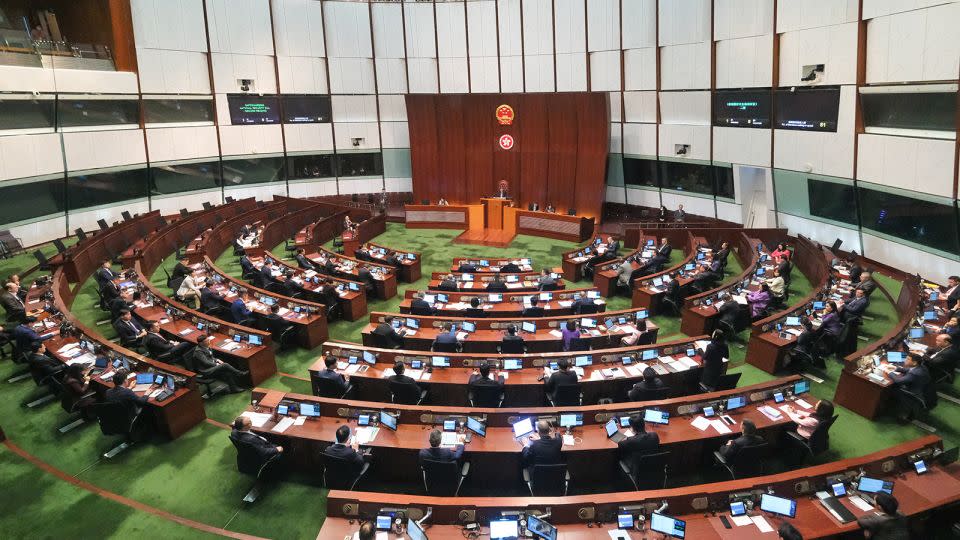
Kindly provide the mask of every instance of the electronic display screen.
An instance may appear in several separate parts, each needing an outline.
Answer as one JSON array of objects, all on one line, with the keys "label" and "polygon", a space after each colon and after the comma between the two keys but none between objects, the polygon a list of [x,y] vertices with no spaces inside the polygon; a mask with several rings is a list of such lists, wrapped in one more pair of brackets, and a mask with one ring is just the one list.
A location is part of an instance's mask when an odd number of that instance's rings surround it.
[{"label": "electronic display screen", "polygon": [[521,331],[529,333],[536,333],[536,323],[532,322],[524,321],[521,326]]},{"label": "electronic display screen", "polygon": [[363,360],[368,363],[372,365],[376,363],[376,355],[373,353],[368,351],[364,351],[363,354]]},{"label": "electronic display screen", "polygon": [[914,466],[917,473],[918,474],[922,474],[928,471],[924,461],[920,460],[916,462],[915,461]]},{"label": "electronic display screen", "polygon": [[672,536],[676,538],[685,538],[685,522],[662,514],[654,513],[651,516],[651,530]]},{"label": "electronic display screen", "polygon": [[808,392],[810,389],[810,384],[809,380],[803,380],[794,384],[794,388],[793,390],[795,395],[797,395]]},{"label": "electronic display screen", "polygon": [[846,495],[846,491],[845,487],[843,483],[836,483],[831,485],[831,489],[835,497],[841,497]]},{"label": "electronic display screen", "polygon": [[284,122],[289,124],[308,123],[327,123],[331,121],[331,100],[330,96],[322,95],[284,95],[282,97]]},{"label": "electronic display screen", "polygon": [[398,422],[398,417],[390,414],[380,410],[379,416],[380,424],[387,428],[391,430],[396,431]]},{"label": "electronic display screen", "polygon": [[519,536],[519,524],[517,520],[492,520],[490,523],[490,536],[491,540],[517,540]]},{"label": "electronic display screen", "polygon": [[632,529],[634,526],[634,516],[631,514],[618,514],[617,519],[618,529]]},{"label": "electronic display screen", "polygon": [[644,411],[644,421],[659,424],[664,424],[664,425],[669,423],[669,413],[664,411],[660,411],[652,409],[648,409]]},{"label": "electronic display screen", "polygon": [[800,324],[800,318],[796,316],[788,316],[785,321],[785,325],[788,326],[799,326]]},{"label": "electronic display screen", "polygon": [[280,124],[280,101],[277,96],[263,96],[243,94],[228,94],[227,99],[232,125]]},{"label": "electronic display screen", "polygon": [[891,481],[887,481],[866,477],[861,477],[858,483],[857,490],[866,493],[876,493],[883,492],[888,494],[892,494],[894,483]]},{"label": "electronic display screen", "polygon": [[512,425],[515,437],[518,438],[526,436],[534,432],[533,422],[532,422],[531,418],[524,418],[513,424]]},{"label": "electronic display screen", "polygon": [[744,502],[740,501],[730,502],[730,512],[731,516],[738,516],[746,514],[746,510]]},{"label": "electronic display screen", "polygon": [[152,373],[137,373],[136,376],[136,385],[147,384],[151,384],[155,381]]},{"label": "electronic display screen", "polygon": [[575,367],[584,367],[588,366],[592,364],[592,356],[577,356],[575,359]]},{"label": "electronic display screen", "polygon": [[522,361],[519,359],[504,359],[503,370],[514,370],[522,368]]},{"label": "electronic display screen", "polygon": [[654,349],[648,349],[643,351],[642,356],[642,360],[653,360],[658,358],[658,352]]},{"label": "electronic display screen", "polygon": [[840,93],[840,87],[817,87],[807,88],[779,89],[775,91],[774,110],[774,127],[778,129],[785,129],[807,131],[823,131],[836,132],[839,109]]},{"label": "electronic display screen", "polygon": [[422,528],[418,525],[416,521],[408,517],[407,524],[407,534],[410,538],[410,540],[428,540],[428,539]]},{"label": "electronic display screen", "polygon": [[911,339],[920,339],[924,337],[924,330],[921,326],[921,328],[911,328],[910,331],[909,335]]},{"label": "electronic display screen", "polygon": [[390,530],[392,526],[392,522],[393,518],[391,515],[378,515],[376,519],[376,526],[377,530]]},{"label": "electronic display screen", "polygon": [[299,406],[300,415],[310,417],[320,417],[320,409],[318,404],[301,403]]},{"label": "electronic display screen", "polygon": [[486,429],[486,424],[478,419],[471,417],[467,417],[466,426],[469,430],[482,437],[485,437]]},{"label": "electronic display screen", "polygon": [[582,327],[591,329],[597,327],[597,320],[592,318],[581,318],[580,322]]},{"label": "electronic display screen", "polygon": [[443,423],[443,431],[456,431],[456,424],[457,424],[456,420],[444,420]]},{"label": "electronic display screen", "polygon": [[448,357],[435,356],[431,358],[431,366],[436,367],[450,367],[450,361]]},{"label": "electronic display screen", "polygon": [[728,399],[726,405],[726,409],[729,411],[737,409],[742,407],[746,405],[746,400],[742,395],[737,397],[733,397]]},{"label": "electronic display screen", "polygon": [[770,512],[776,514],[786,516],[791,518],[795,517],[797,504],[795,500],[775,496],[767,494],[761,494],[761,500],[760,507],[762,511]]},{"label": "electronic display screen", "polygon": [[766,128],[770,128],[771,95],[769,90],[719,90],[714,93],[713,118],[713,125],[719,127]]},{"label": "electronic display screen", "polygon": [[526,530],[537,538],[545,540],[556,540],[558,536],[558,531],[556,527],[537,517],[532,515],[527,515]]},{"label": "electronic display screen", "polygon": [[463,331],[471,333],[476,331],[476,324],[472,322],[463,322],[462,327]]},{"label": "electronic display screen", "polygon": [[616,418],[611,418],[604,426],[605,431],[608,438],[612,436],[619,431],[619,429]]},{"label": "electronic display screen", "polygon": [[583,425],[583,417],[581,413],[562,413],[560,416],[560,427],[574,427]]}]

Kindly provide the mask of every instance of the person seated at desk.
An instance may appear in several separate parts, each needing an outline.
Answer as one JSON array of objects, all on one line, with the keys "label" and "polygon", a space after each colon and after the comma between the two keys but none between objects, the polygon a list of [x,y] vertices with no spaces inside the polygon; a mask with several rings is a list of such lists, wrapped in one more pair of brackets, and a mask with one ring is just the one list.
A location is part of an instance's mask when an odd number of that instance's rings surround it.
[{"label": "person seated at desk", "polygon": [[621,346],[633,346],[638,344],[642,336],[647,333],[647,326],[646,319],[640,319],[642,320],[636,321],[631,325],[622,326],[621,329],[626,329],[629,333],[621,339]]},{"label": "person seated at desk", "polygon": [[629,259],[623,259],[616,269],[617,286],[626,287],[629,285],[630,277],[633,271],[633,267]]},{"label": "person seated at desk", "polygon": [[659,452],[660,448],[660,441],[657,433],[649,432],[645,432],[645,421],[642,414],[635,413],[630,416],[629,422],[633,435],[620,440],[617,444],[619,453],[622,459],[632,456],[653,454]]},{"label": "person seated at desk", "polygon": [[556,208],[550,203],[548,203],[544,210],[544,212],[549,213],[556,213]]},{"label": "person seated at desk", "polygon": [[741,311],[740,304],[733,299],[729,292],[723,292],[720,296],[721,303],[718,308],[719,322],[722,322],[735,330],[739,329],[741,318]]},{"label": "person seated at desk", "polygon": [[539,420],[536,425],[537,429],[537,435],[535,439],[532,435],[525,442],[524,447],[521,453],[521,462],[523,467],[526,468],[536,465],[552,465],[562,463],[562,438],[551,436],[551,425],[545,420]]},{"label": "person seated at desk", "polygon": [[111,270],[112,262],[108,259],[103,261],[100,268],[99,268],[94,275],[95,280],[102,286],[104,282],[111,281],[119,277],[119,274]]},{"label": "person seated at desk", "polygon": [[838,314],[838,307],[834,301],[828,301],[824,308],[824,312],[822,316],[819,330],[820,334],[828,336],[833,340],[839,337],[842,330],[842,323]]},{"label": "person seated at desk", "polygon": [[863,270],[856,260],[856,254],[854,253],[844,261],[844,264],[848,270],[849,278],[852,284],[857,285],[861,281],[861,277],[863,273]]},{"label": "person seated at desk", "polygon": [[535,202],[529,204],[528,209],[530,211],[539,211],[540,209],[539,203]]},{"label": "person seated at desk", "polygon": [[846,323],[853,319],[862,317],[871,302],[864,290],[859,288],[854,291],[854,298],[845,303],[841,311],[841,320]]},{"label": "person seated at desk", "polygon": [[273,275],[273,270],[272,265],[265,260],[260,269],[255,276],[255,285],[260,288],[265,289],[271,284],[275,282],[276,280]]},{"label": "person seated at desk", "polygon": [[512,261],[508,261],[505,265],[501,266],[500,271],[502,273],[520,273],[521,269],[519,265]]},{"label": "person seated at desk", "polygon": [[136,302],[140,300],[140,291],[132,291],[128,289],[121,292],[120,297],[115,298],[107,304],[111,314],[111,323],[115,321],[120,317],[121,313],[124,309],[133,311],[136,306]]},{"label": "person seated at desk", "polygon": [[953,315],[941,328],[939,333],[949,335],[956,343],[960,336],[960,318]]},{"label": "person seated at desk", "polygon": [[935,368],[944,373],[953,373],[960,363],[960,339],[956,339],[948,334],[943,333],[936,336],[936,351],[932,352],[928,351],[927,358],[927,363],[931,368]]},{"label": "person seated at desk", "polygon": [[453,274],[447,274],[440,282],[438,286],[438,290],[442,291],[453,292],[457,292],[459,289],[457,280]]},{"label": "person seated at desk", "polygon": [[264,317],[267,330],[275,337],[279,337],[282,332],[290,325],[279,313],[280,307],[278,304],[274,304],[269,307],[269,313]]},{"label": "person seated at desk", "polygon": [[22,283],[18,274],[11,274],[8,278],[4,284],[4,287],[8,283],[13,283],[18,286],[18,290],[17,295],[21,300],[25,302],[27,298],[29,286],[25,288]]},{"label": "person seated at desk", "polygon": [[781,540],[803,540],[803,536],[793,525],[788,522],[782,522],[777,530],[778,536]]},{"label": "person seated at desk", "polygon": [[372,331],[372,333],[379,336],[396,349],[403,346],[404,342],[404,338],[402,334],[398,333],[392,326],[393,316],[386,316],[383,321]]},{"label": "person seated at desk", "polygon": [[672,272],[664,277],[665,297],[673,300],[678,306],[682,307],[684,298],[678,277],[677,272]]},{"label": "person seated at desk", "polygon": [[919,398],[926,403],[931,394],[930,389],[932,382],[928,368],[923,363],[921,357],[912,353],[908,353],[903,365],[897,367],[886,375],[891,381],[897,391],[898,412],[897,419],[902,422],[909,422],[913,416],[913,398]]},{"label": "person seated at desk", "polygon": [[109,309],[110,302],[120,297],[122,292],[117,284],[113,280],[109,281],[105,281],[101,282],[99,288],[102,304]]},{"label": "person seated at desk", "polygon": [[247,307],[243,297],[243,293],[238,293],[237,298],[231,303],[230,308],[232,318],[234,323],[240,324],[242,321],[246,321],[252,318],[253,314]]},{"label": "person seated at desk", "polygon": [[785,281],[780,274],[778,269],[775,268],[773,272],[773,277],[765,280],[765,284],[767,285],[770,294],[772,298],[780,302],[784,300],[787,290]]},{"label": "person seated at desk", "polygon": [[200,305],[200,286],[202,286],[203,278],[196,277],[194,272],[185,277],[176,293],[176,295],[185,302],[190,302],[193,306],[194,309],[198,309]]},{"label": "person seated at desk", "polygon": [[341,394],[347,389],[349,382],[349,378],[338,372],[336,369],[338,361],[334,355],[329,353],[325,356],[324,361],[325,369],[319,372],[318,376],[321,378],[328,379],[335,381],[339,384]]},{"label": "person seated at desk", "polygon": [[130,371],[125,368],[120,368],[114,374],[111,380],[114,386],[106,390],[104,394],[104,402],[109,403],[119,403],[136,408],[138,413],[149,401],[147,395],[138,395],[132,391],[130,387],[135,385],[136,379],[130,376]]},{"label": "person seated at desk", "polygon": [[265,438],[251,431],[252,425],[250,418],[241,415],[236,418],[233,423],[230,438],[232,440],[244,443],[251,447],[257,455],[260,462],[265,462],[278,454],[282,454],[284,450],[282,446],[276,445]]},{"label": "person seated at desk", "polygon": [[356,540],[376,540],[377,535],[377,531],[374,521],[368,521],[361,524],[356,534]]},{"label": "person seated at desk", "polygon": [[494,377],[491,379],[491,366],[486,361],[482,361],[476,373],[471,374],[468,383],[468,387],[483,386],[497,386],[502,389],[505,380],[503,375],[498,372],[494,373]]},{"label": "person seated at desk", "polygon": [[456,333],[453,329],[453,325],[449,322],[443,322],[441,325],[441,332],[437,334],[436,338],[431,346],[431,350],[435,350],[433,345],[440,344],[449,344],[453,345],[459,343],[459,341],[456,336]]},{"label": "person seated at desk", "polygon": [[834,406],[832,402],[827,400],[820,400],[816,404],[812,413],[796,408],[791,405],[786,406],[783,410],[788,416],[797,426],[796,432],[805,439],[809,439],[821,422],[826,422],[832,419],[834,411]]},{"label": "person seated at desk", "polygon": [[501,347],[504,348],[509,343],[517,344],[521,348],[525,347],[524,340],[522,336],[518,335],[518,327],[514,324],[510,324],[507,328],[506,333],[503,337],[501,341]]},{"label": "person seated at desk", "polygon": [[191,343],[181,342],[166,339],[160,333],[160,325],[159,321],[150,321],[147,325],[147,332],[143,339],[143,343],[151,357],[157,359],[162,355],[166,355],[170,358],[179,362],[186,353],[194,347]]},{"label": "person seated at desk", "polygon": [[444,198],[442,197],[437,201],[437,205],[440,206],[449,206],[449,202]]},{"label": "person seated at desk", "polygon": [[254,232],[250,225],[248,224],[242,224],[239,230],[239,237],[241,238],[249,236],[252,232]]},{"label": "person seated at desk", "polygon": [[438,429],[434,429],[429,435],[429,447],[420,450],[418,456],[420,465],[423,465],[426,460],[441,462],[458,462],[462,457],[464,450],[464,445],[458,442],[452,450],[448,448],[444,448],[440,446],[442,439],[442,431]]},{"label": "person seated at desk", "polygon": [[37,343],[53,337],[58,333],[52,333],[45,336],[41,336],[34,331],[32,327],[22,322],[11,331],[11,335],[14,341],[14,347],[25,354],[31,351],[31,347],[33,343]]},{"label": "person seated at desk", "polygon": [[720,280],[723,276],[722,266],[719,260],[714,257],[713,254],[707,254],[705,259],[701,263],[701,269],[699,273],[694,276],[693,281],[695,287],[701,291],[706,290],[710,287],[710,283]]},{"label": "person seated at desk", "polygon": [[243,276],[251,275],[256,273],[256,269],[254,265],[248,256],[245,254],[240,257],[239,261],[242,271]]},{"label": "person seated at desk", "polygon": [[960,276],[953,275],[948,277],[948,284],[945,290],[942,294],[945,298],[946,308],[950,313],[951,317],[959,311],[960,311]]},{"label": "person seated at desk", "polygon": [[790,281],[790,277],[792,272],[793,265],[788,258],[780,257],[775,257],[774,259],[775,267],[777,272],[784,280],[786,282]]},{"label": "person seated at desk", "polygon": [[874,540],[910,540],[911,534],[906,517],[898,512],[899,504],[896,498],[884,492],[878,492],[874,498],[879,511],[865,514],[857,518],[857,523],[864,531],[865,537]]},{"label": "person seated at desk", "polygon": [[788,259],[791,254],[789,250],[787,250],[785,244],[781,242],[777,244],[776,248],[769,254],[773,258],[782,257],[780,258]]},{"label": "person seated at desk", "polygon": [[656,371],[651,367],[646,367],[643,371],[642,376],[642,380],[634,385],[628,392],[628,397],[629,401],[646,401],[652,399],[650,396],[660,393],[663,389],[667,388],[663,382],[658,376]]},{"label": "person seated at desk", "polygon": [[202,283],[200,290],[200,308],[204,311],[210,311],[220,306],[222,302],[225,302],[225,298],[218,292],[210,288],[210,283],[205,280]]},{"label": "person seated at desk", "polygon": [[877,283],[873,280],[871,272],[864,271],[861,276],[861,279],[855,290],[862,290],[867,297],[869,297],[877,287]]},{"label": "person seated at desk", "polygon": [[395,382],[403,384],[410,384],[415,385],[417,384],[416,380],[404,374],[405,370],[405,364],[399,360],[395,362],[393,367],[394,375],[389,376],[387,380],[391,382]]},{"label": "person seated at desk", "polygon": [[569,351],[571,340],[575,338],[580,338],[581,335],[578,323],[575,319],[570,319],[565,322],[561,328],[562,348],[565,351]]},{"label": "person seated at desk", "polygon": [[470,307],[466,308],[465,312],[465,316],[471,318],[482,318],[486,316],[485,310],[481,307],[481,301],[479,297],[473,296],[470,300]]},{"label": "person seated at desk", "polygon": [[647,276],[662,271],[663,266],[667,263],[668,258],[658,254],[657,254],[641,266],[638,271],[640,277]]},{"label": "person seated at desk", "polygon": [[765,317],[771,300],[771,296],[769,291],[769,287],[765,282],[760,285],[760,290],[749,292],[746,296],[751,315],[751,320],[755,322]]},{"label": "person seated at desk", "polygon": [[730,251],[728,242],[725,241],[721,243],[720,249],[713,254],[715,259],[720,262],[721,266],[725,267],[727,264]]},{"label": "person seated at desk", "polygon": [[37,370],[43,378],[54,375],[58,378],[62,377],[62,372],[64,371],[65,365],[46,354],[47,350],[42,341],[36,341],[31,343],[30,348],[30,353],[26,360],[31,370]]},{"label": "person seated at desk", "polygon": [[662,256],[668,261],[672,251],[672,248],[667,238],[662,236],[661,242],[657,249],[657,255]]},{"label": "person seated at desk", "polygon": [[284,279],[281,283],[280,294],[286,296],[299,298],[306,294],[307,290],[296,280],[294,271],[290,269],[285,269],[283,272]]},{"label": "person seated at desk", "polygon": [[328,446],[324,451],[325,455],[347,461],[354,469],[353,474],[359,473],[364,464],[364,457],[359,451],[359,441],[355,438],[351,439],[351,430],[349,426],[345,425],[341,425],[336,432],[336,442]]},{"label": "person seated at desk", "polygon": [[545,379],[544,388],[546,393],[552,396],[555,392],[557,387],[561,385],[572,385],[578,383],[578,375],[571,367],[569,359],[565,358],[559,358],[557,362],[558,370],[550,375],[549,378]]},{"label": "person seated at desk", "polygon": [[715,330],[711,336],[711,340],[702,354],[703,366],[700,383],[704,387],[709,391],[713,391],[717,386],[723,373],[724,367],[724,359],[729,357],[729,349],[725,339],[725,333],[720,330]]},{"label": "person seated at desk", "polygon": [[340,298],[336,288],[333,284],[333,280],[329,278],[323,278],[319,292],[322,299],[322,303],[327,306],[328,310],[337,304]]},{"label": "person seated at desk", "polygon": [[314,264],[306,257],[304,248],[298,248],[296,252],[295,259],[297,263],[299,268],[307,270],[315,270]]},{"label": "person seated at desk", "polygon": [[730,460],[746,447],[754,446],[763,443],[764,439],[757,434],[757,429],[755,424],[752,420],[744,419],[741,424],[742,432],[738,438],[730,440],[723,446],[719,450],[721,456],[726,460]]},{"label": "person seated at desk", "polygon": [[130,310],[125,309],[120,312],[120,317],[112,324],[119,337],[121,345],[127,347],[140,345],[142,340],[147,332],[142,327],[134,318]]},{"label": "person seated at desk", "polygon": [[538,290],[542,291],[549,290],[554,290],[557,286],[557,282],[548,269],[545,268],[541,270],[541,274],[538,280]]},{"label": "person seated at desk", "polygon": [[521,316],[525,318],[533,318],[542,317],[546,314],[544,308],[539,306],[539,298],[536,296],[531,296],[529,303],[529,307],[525,307],[522,312]]},{"label": "person seated at desk", "polygon": [[436,314],[436,311],[432,305],[423,298],[423,294],[421,293],[412,298],[410,306],[410,313],[416,315],[424,315],[431,316]]},{"label": "person seated at desk", "polygon": [[92,412],[91,406],[96,403],[96,396],[91,394],[90,382],[91,378],[85,369],[83,364],[74,364],[66,367],[63,382],[63,391],[61,397],[61,405],[64,410],[75,410],[80,412],[82,418],[86,420],[95,420],[95,416]]},{"label": "person seated at desk", "polygon": [[485,289],[490,292],[507,292],[508,290],[506,284],[502,281],[500,272],[493,275],[493,280],[488,283]]},{"label": "person seated at desk", "polygon": [[343,227],[345,231],[354,231],[356,228],[356,224],[350,219],[349,215],[345,215],[343,223]]},{"label": "person seated at desk", "polygon": [[571,309],[574,314],[582,314],[585,310],[589,313],[595,312],[595,300],[585,296],[581,296],[577,292],[571,306]]},{"label": "person seated at desk", "polygon": [[203,376],[222,381],[228,385],[230,393],[238,393],[244,390],[238,381],[242,378],[249,376],[249,371],[242,371],[214,357],[209,345],[214,338],[208,335],[201,335],[198,339],[197,345],[191,352],[195,370]]},{"label": "person seated at desk", "polygon": [[333,258],[320,254],[316,260],[316,271],[332,276],[338,273],[337,265]]},{"label": "person seated at desk", "polygon": [[180,258],[171,273],[171,281],[184,278],[186,276],[192,273],[193,271],[189,264],[189,258],[185,256]]},{"label": "person seated at desk", "polygon": [[477,266],[474,264],[464,259],[458,266],[457,271],[459,273],[473,273],[477,271]]},{"label": "person seated at desk", "polygon": [[615,236],[611,235],[608,240],[605,251],[602,253],[603,260],[612,260],[617,258],[620,247],[619,239]]}]

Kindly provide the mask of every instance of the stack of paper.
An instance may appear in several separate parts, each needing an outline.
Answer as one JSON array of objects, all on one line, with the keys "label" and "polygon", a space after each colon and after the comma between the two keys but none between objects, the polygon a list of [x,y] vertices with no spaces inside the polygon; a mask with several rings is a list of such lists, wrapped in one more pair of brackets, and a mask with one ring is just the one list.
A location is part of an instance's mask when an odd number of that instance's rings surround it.
[{"label": "stack of paper", "polygon": [[721,434],[728,434],[732,432],[722,420],[711,420],[711,424],[716,431]]},{"label": "stack of paper", "polygon": [[250,411],[244,411],[241,415],[246,417],[250,419],[253,427],[263,427],[266,423],[271,418],[271,414],[265,413],[258,413]]},{"label": "stack of paper", "polygon": [[290,426],[294,424],[294,419],[289,417],[285,417],[278,422],[271,430],[271,431],[279,433],[284,433]]},{"label": "stack of paper", "polygon": [[698,417],[694,419],[691,423],[691,425],[701,431],[705,431],[706,429],[712,425],[712,422],[706,418],[702,416],[698,416]]},{"label": "stack of paper", "polygon": [[558,338],[562,337],[562,332],[558,330],[554,329],[549,331],[549,334],[554,337]]},{"label": "stack of paper", "polygon": [[355,435],[357,442],[362,445],[368,444],[374,440],[379,432],[379,428],[375,427],[367,426],[357,428]]}]

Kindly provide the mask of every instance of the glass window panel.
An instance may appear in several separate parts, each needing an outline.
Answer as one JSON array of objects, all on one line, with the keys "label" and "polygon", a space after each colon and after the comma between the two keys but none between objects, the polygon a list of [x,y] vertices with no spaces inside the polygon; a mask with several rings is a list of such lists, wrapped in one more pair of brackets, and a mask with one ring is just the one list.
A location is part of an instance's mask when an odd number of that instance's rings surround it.
[{"label": "glass window panel", "polygon": [[382,175],[383,171],[382,157],[380,153],[358,153],[354,154],[340,154],[337,156],[338,162],[338,176],[342,177],[361,176],[375,176]]},{"label": "glass window panel", "polygon": [[285,123],[329,123],[331,120],[331,100],[330,96],[324,95],[283,95],[282,99]]},{"label": "glass window panel", "polygon": [[220,161],[198,163],[161,165],[152,165],[150,169],[151,191],[152,195],[159,195],[215,188],[220,186]]},{"label": "glass window panel", "polygon": [[34,129],[55,127],[55,110],[56,102],[52,99],[4,99],[0,96],[0,130]]},{"label": "glass window panel", "polygon": [[143,101],[145,123],[176,123],[199,122],[213,122],[213,100],[188,100],[166,99],[151,99]]},{"label": "glass window panel", "polygon": [[836,132],[839,111],[840,89],[837,85],[832,87],[804,87],[777,89],[775,93],[774,110],[775,128],[809,131],[825,131]]},{"label": "glass window panel", "polygon": [[324,155],[307,155],[289,156],[287,159],[287,171],[291,179],[316,178],[330,178],[335,176],[334,169],[334,155],[330,154]]},{"label": "glass window panel", "polygon": [[659,186],[658,164],[657,160],[648,159],[630,158],[623,158],[624,181],[626,185],[633,185],[655,187]]},{"label": "glass window panel", "polygon": [[[22,183],[0,183],[0,215],[3,223],[12,223],[54,214],[61,214],[65,211],[64,190],[64,178],[60,178]],[[29,204],[24,203],[29,200]]]},{"label": "glass window panel", "polygon": [[222,166],[224,187],[228,187],[240,185],[279,182],[284,182],[283,157],[268,157],[264,158],[236,159],[224,160]]},{"label": "glass window panel", "polygon": [[809,209],[811,215],[856,226],[858,222],[857,215],[855,187],[851,184],[842,184],[808,178],[807,183]]},{"label": "glass window panel", "polygon": [[148,193],[148,176],[146,167],[137,169],[86,174],[71,173],[67,180],[68,206],[69,210],[73,210],[122,202],[129,200],[147,197]]},{"label": "glass window panel", "polygon": [[735,192],[733,174],[733,167],[713,166],[713,170],[716,190],[716,196],[731,199],[735,199]]},{"label": "glass window panel", "polygon": [[950,253],[959,253],[957,210],[955,204],[944,204],[871,189],[860,186],[858,192],[862,221],[862,227],[911,242]]},{"label": "glass window panel", "polygon": [[863,109],[865,126],[889,128],[945,131],[956,132],[956,123],[957,100],[956,93],[865,93],[860,96]]},{"label": "glass window panel", "polygon": [[712,166],[700,164],[664,161],[660,161],[660,179],[662,188],[710,195],[714,194],[713,187]]},{"label": "glass window panel", "polygon": [[61,99],[57,102],[58,122],[60,127],[74,127],[110,125],[139,124],[139,100],[107,100]]}]

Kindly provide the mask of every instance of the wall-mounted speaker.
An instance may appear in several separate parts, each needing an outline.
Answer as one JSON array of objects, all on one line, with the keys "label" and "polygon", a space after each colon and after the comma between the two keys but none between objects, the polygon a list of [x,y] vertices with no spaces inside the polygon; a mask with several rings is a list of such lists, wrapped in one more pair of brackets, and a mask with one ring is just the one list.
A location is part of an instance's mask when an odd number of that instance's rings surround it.
[{"label": "wall-mounted speaker", "polygon": [[583,521],[594,521],[596,514],[596,507],[583,507],[578,510],[578,517]]},{"label": "wall-mounted speaker", "polygon": [[476,522],[476,510],[471,510],[465,509],[458,512],[458,521],[462,523]]},{"label": "wall-mounted speaker", "polygon": [[355,503],[347,503],[342,506],[342,512],[344,516],[357,516],[359,512],[359,505]]},{"label": "wall-mounted speaker", "polygon": [[694,510],[701,511],[707,510],[709,507],[709,499],[706,497],[700,497],[694,498],[691,502],[691,506]]}]

